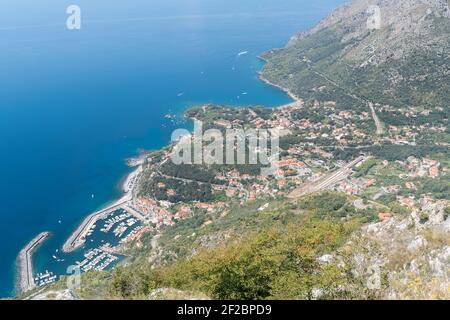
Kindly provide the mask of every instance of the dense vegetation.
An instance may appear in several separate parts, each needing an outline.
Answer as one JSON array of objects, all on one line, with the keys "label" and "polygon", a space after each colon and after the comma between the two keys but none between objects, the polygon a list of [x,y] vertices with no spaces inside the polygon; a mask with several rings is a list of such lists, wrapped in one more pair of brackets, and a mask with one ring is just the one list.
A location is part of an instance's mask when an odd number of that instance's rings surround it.
[{"label": "dense vegetation", "polygon": [[389,161],[394,161],[398,160],[405,161],[408,157],[413,156],[420,158],[424,157],[431,154],[436,154],[440,153],[448,155],[450,151],[448,147],[432,145],[419,145],[421,146],[403,145],[383,144],[381,145],[376,145],[369,147],[364,147],[356,149],[352,149],[348,148],[343,150],[337,149],[334,152],[334,154],[337,159],[348,160],[353,159],[357,156],[362,152],[367,152],[365,153],[371,154],[381,159],[385,159]]},{"label": "dense vegetation", "polygon": [[[158,176],[151,179],[144,180],[140,187],[140,195],[151,197],[158,200],[168,200],[174,203],[180,202],[203,201],[208,201],[212,199],[211,185],[206,183],[191,182],[187,182],[180,180]],[[173,190],[175,193],[171,195],[170,190]]]},{"label": "dense vegetation", "polygon": [[170,177],[174,177],[184,179],[197,181],[205,183],[219,183],[215,179],[215,172],[212,170],[203,166],[198,165],[186,164],[178,164],[176,165],[169,161],[162,165],[160,169],[162,174]]},{"label": "dense vegetation", "polygon": [[[180,290],[191,295],[220,299],[338,299],[354,298],[376,293],[365,293],[360,279],[350,271],[352,267],[349,259],[351,253],[341,249],[351,236],[370,215],[370,211],[356,212],[345,196],[330,192],[310,196],[299,202],[274,201],[270,208],[260,213],[256,208],[261,202],[250,203],[244,207],[238,206],[231,208],[229,214],[217,220],[206,228],[200,228],[201,223],[205,220],[205,215],[198,214],[164,230],[160,240],[162,247],[172,251],[174,243],[186,249],[178,252],[178,259],[169,259],[154,268],[148,263],[148,252],[140,252],[131,263],[117,267],[112,273],[98,272],[90,272],[83,274],[82,287],[77,293],[80,297],[146,299],[155,289],[168,288]],[[211,248],[199,246],[198,240],[205,236],[224,234],[232,235],[225,241],[217,243]],[[339,251],[342,259],[318,259],[322,256],[333,255]],[[178,234],[187,241],[172,240]],[[196,230],[199,234],[193,237],[192,230]]]},{"label": "dense vegetation", "polygon": [[188,291],[201,292],[212,298],[219,299],[263,299],[272,298],[295,299],[312,299],[320,293],[320,297],[324,299],[347,298],[351,293],[340,288],[351,281],[349,274],[333,263],[326,264],[318,261],[317,257],[337,249],[347,237],[350,231],[345,225],[325,220],[323,221],[312,219],[301,225],[291,224],[283,229],[272,229],[259,233],[249,235],[241,240],[213,250],[204,250],[191,259],[183,259],[169,267],[152,270],[145,268],[133,269],[119,268],[113,272],[110,288],[110,295],[123,298],[144,297],[154,289],[170,287]]}]

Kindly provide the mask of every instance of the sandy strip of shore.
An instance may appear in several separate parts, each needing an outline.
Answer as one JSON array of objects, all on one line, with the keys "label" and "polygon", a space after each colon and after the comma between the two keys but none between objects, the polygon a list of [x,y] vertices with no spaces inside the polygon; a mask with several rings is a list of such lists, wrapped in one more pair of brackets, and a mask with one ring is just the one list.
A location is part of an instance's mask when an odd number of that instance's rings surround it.
[{"label": "sandy strip of shore", "polygon": [[124,182],[122,186],[122,190],[126,193],[128,193],[132,191],[135,185],[136,180],[143,170],[143,166],[141,165],[139,165],[136,169],[128,175]]}]

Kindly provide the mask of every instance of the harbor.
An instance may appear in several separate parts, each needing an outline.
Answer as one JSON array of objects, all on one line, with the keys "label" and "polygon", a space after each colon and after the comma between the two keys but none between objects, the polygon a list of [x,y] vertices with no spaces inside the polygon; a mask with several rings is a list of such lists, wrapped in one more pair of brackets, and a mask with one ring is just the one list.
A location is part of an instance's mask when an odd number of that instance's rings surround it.
[{"label": "harbor", "polygon": [[[89,221],[86,222],[82,231],[83,238],[78,239],[79,251],[75,253],[67,252],[57,249],[52,256],[55,262],[59,264],[64,269],[68,266],[75,266],[79,268],[80,272],[96,271],[100,271],[112,268],[126,255],[121,252],[121,246],[131,242],[144,231],[149,231],[149,226],[126,210],[119,205],[119,207],[112,207],[94,217],[89,217]],[[22,292],[28,291],[37,287],[46,286],[56,282],[62,274],[60,268],[53,270],[44,269],[44,271],[34,274],[32,266],[32,254],[36,247],[45,240],[42,234],[31,242],[22,251],[21,259],[24,263],[20,270],[25,271],[21,273]]]},{"label": "harbor", "polygon": [[131,195],[127,195],[112,205],[104,209],[94,213],[90,214],[79,226],[66,241],[63,246],[63,252],[68,253],[74,251],[79,248],[84,244],[89,233],[91,229],[95,227],[95,223],[100,219],[117,210],[122,208],[125,204],[131,201]]},{"label": "harbor", "polygon": [[36,277],[34,279],[36,286],[39,287],[46,285],[48,285],[54,283],[57,279],[57,275],[54,274],[54,273],[47,270],[45,272],[41,273],[37,273]]},{"label": "harbor", "polygon": [[[120,254],[116,248],[121,245],[131,241],[143,230],[147,230],[148,217],[133,206],[133,192],[142,171],[142,159],[132,162],[137,168],[129,174],[122,185],[122,189],[125,193],[123,197],[106,207],[87,216],[64,243],[61,252],[57,247],[53,256],[54,260],[62,266],[72,264],[78,266],[82,272],[93,270],[103,270],[109,268],[120,260]],[[42,232],[27,244],[20,252],[17,259],[18,269],[18,282],[17,287],[19,292],[26,292],[38,287],[45,286],[55,282],[59,279],[60,273],[50,269],[34,274],[32,256],[35,251],[49,236],[50,232]],[[84,252],[71,255],[74,251],[83,247]],[[78,262],[74,257],[83,257]],[[89,245],[85,244],[89,241]]]},{"label": "harbor", "polygon": [[[83,221],[70,236],[64,244],[62,248],[64,253],[69,253],[74,251],[83,246],[87,238],[95,227],[96,222],[101,219],[118,210],[124,210],[136,218],[144,222],[146,217],[133,208],[134,189],[138,181],[143,169],[142,166],[142,160],[135,160],[132,165],[137,165],[137,167],[133,172],[128,175],[123,184],[122,189],[125,193],[123,197],[109,206],[99,211],[93,213],[86,217]],[[131,165],[130,160],[128,160],[128,164]]]}]

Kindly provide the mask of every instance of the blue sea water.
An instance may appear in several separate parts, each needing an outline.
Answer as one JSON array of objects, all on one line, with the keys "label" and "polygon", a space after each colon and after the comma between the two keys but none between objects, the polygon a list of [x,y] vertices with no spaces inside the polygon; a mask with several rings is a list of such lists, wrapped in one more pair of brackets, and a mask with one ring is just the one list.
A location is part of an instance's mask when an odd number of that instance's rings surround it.
[{"label": "blue sea water", "polygon": [[[293,33],[311,27],[344,0],[123,0],[2,0],[0,4],[0,279],[0,297],[14,295],[15,261],[19,250],[38,233],[47,230],[52,232],[52,237],[39,249],[34,258],[36,271],[57,267],[51,257],[84,216],[120,196],[119,182],[129,171],[123,159],[135,155],[138,148],[157,149],[168,142],[172,131],[180,126],[163,117],[170,112],[179,114],[190,105],[208,102],[236,105],[253,105],[276,106],[291,101],[285,94],[260,82],[256,74],[263,64],[256,58],[260,52],[284,45]],[[65,27],[66,9],[69,4],[78,4],[82,11],[82,30],[69,32]],[[245,50],[248,54],[237,56]]]}]

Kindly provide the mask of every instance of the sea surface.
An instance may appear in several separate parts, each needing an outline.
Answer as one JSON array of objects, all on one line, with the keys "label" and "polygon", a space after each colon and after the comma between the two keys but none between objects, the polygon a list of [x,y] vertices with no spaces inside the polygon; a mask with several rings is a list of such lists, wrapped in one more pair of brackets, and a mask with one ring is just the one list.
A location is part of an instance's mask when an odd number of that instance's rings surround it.
[{"label": "sea surface", "polygon": [[[172,121],[163,116],[169,113],[181,115],[187,107],[206,102],[234,105],[252,105],[275,106],[291,101],[283,92],[259,82],[257,74],[263,63],[256,58],[260,52],[285,45],[292,33],[310,28],[344,0],[95,0],[1,0],[0,8],[0,298],[14,295],[16,257],[21,248],[41,231],[52,231],[52,236],[34,255],[35,271],[49,270],[61,272],[68,266],[51,258],[81,220],[90,213],[121,196],[120,183],[130,170],[125,163],[125,159],[136,155],[139,148],[151,150],[160,148],[168,142],[173,129],[187,126],[179,120]],[[71,3],[81,6],[82,29],[71,31],[66,29],[66,9]]]}]

